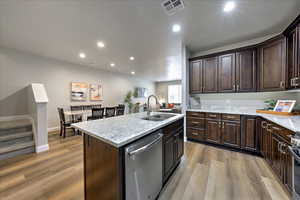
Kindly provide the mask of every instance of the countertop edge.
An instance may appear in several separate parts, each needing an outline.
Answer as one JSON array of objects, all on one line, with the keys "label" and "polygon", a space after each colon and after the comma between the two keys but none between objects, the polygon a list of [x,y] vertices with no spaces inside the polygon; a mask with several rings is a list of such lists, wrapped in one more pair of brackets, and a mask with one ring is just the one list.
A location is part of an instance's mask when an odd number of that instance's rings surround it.
[{"label": "countertop edge", "polygon": [[98,135],[88,131],[81,128],[75,124],[72,124],[71,127],[73,127],[83,132],[104,142],[111,145],[116,148],[120,148],[128,144],[145,136],[159,129],[172,123],[185,117],[185,114],[179,114],[175,116],[174,115],[174,119],[170,118],[168,121],[163,124],[156,126],[155,127],[145,131],[139,135],[130,139],[126,140],[125,142],[119,143],[115,143],[102,137],[98,136]]}]

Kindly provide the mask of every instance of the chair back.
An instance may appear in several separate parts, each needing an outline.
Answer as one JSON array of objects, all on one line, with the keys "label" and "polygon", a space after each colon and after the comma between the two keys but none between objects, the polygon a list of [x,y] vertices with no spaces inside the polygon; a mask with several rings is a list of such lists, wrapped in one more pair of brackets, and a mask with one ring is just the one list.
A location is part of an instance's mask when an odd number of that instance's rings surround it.
[{"label": "chair back", "polygon": [[102,119],[104,116],[104,108],[92,108],[92,119]]},{"label": "chair back", "polygon": [[116,109],[116,114],[117,116],[124,115],[125,109],[125,107],[121,106],[120,108],[119,105]]},{"label": "chair back", "polygon": [[65,123],[65,119],[64,110],[63,108],[58,108],[59,118],[60,118],[60,122]]},{"label": "chair back", "polygon": [[92,110],[92,105],[84,105],[83,108],[85,110]]},{"label": "chair back", "polygon": [[96,104],[98,105],[92,105],[92,110],[94,108],[98,108],[98,109],[102,107],[102,105],[100,104]]},{"label": "chair back", "polygon": [[83,110],[83,106],[71,106],[70,109],[71,107],[71,111],[82,111]]},{"label": "chair back", "polygon": [[106,107],[105,111],[106,109],[105,113],[106,111],[105,116],[108,117],[114,117],[115,115],[116,107]]}]

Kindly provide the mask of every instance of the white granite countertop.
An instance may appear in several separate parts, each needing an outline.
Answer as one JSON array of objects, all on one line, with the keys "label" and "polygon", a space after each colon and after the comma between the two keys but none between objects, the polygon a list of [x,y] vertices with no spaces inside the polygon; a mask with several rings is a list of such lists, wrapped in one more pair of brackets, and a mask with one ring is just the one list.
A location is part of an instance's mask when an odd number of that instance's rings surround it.
[{"label": "white granite countertop", "polygon": [[[88,121],[72,124],[72,128],[73,127],[80,130],[87,134],[118,148],[123,146],[146,135],[163,127],[167,125],[184,117],[184,114],[172,114],[175,116],[162,121],[152,121],[140,119],[147,116],[146,112],[138,113],[109,118],[96,120]],[[154,112],[150,115],[159,114],[161,113]],[[160,114],[166,114],[165,112]]]},{"label": "white granite countertop", "polygon": [[249,115],[259,116],[265,119],[273,122],[283,127],[295,132],[300,132],[300,116],[284,116],[267,114],[257,113],[256,114],[256,110],[251,108],[237,108],[239,107],[233,108],[235,107],[228,108],[224,107],[226,108],[205,108],[203,109],[199,108],[191,109],[187,109],[187,111],[202,112],[219,113],[230,114]]}]

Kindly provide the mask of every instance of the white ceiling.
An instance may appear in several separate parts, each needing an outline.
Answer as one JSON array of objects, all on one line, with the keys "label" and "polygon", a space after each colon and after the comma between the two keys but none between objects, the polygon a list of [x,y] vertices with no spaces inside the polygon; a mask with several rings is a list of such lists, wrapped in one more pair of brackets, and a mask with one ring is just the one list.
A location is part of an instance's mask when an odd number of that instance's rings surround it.
[{"label": "white ceiling", "polygon": [[[160,5],[161,0],[26,0],[1,0],[0,5],[0,46],[12,48],[43,56],[80,64],[99,68],[128,74],[132,71],[136,72],[136,76],[154,81],[175,80],[181,78],[181,47],[184,42],[192,52],[213,48],[231,43],[254,38],[281,31],[300,13],[300,0],[236,0],[237,8],[231,13],[223,13],[224,0],[185,0],[185,10],[173,16],[167,16]],[[178,34],[172,33],[171,26],[175,23],[182,24],[182,32]],[[96,44],[98,40],[104,41],[107,46],[103,49],[97,48]],[[82,51],[88,56],[85,60],[79,59],[77,54]],[[114,68],[109,67],[110,62],[117,63]],[[129,56],[134,56],[136,61],[130,61]]]}]

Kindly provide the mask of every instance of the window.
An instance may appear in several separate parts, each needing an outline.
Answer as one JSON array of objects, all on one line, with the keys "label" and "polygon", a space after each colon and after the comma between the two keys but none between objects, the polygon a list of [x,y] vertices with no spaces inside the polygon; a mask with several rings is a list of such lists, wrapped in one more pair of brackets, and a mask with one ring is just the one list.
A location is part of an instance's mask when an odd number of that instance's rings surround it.
[{"label": "window", "polygon": [[182,96],[181,95],[181,89],[182,89],[181,85],[169,85],[168,88],[168,103],[173,103],[177,104],[181,103]]}]

